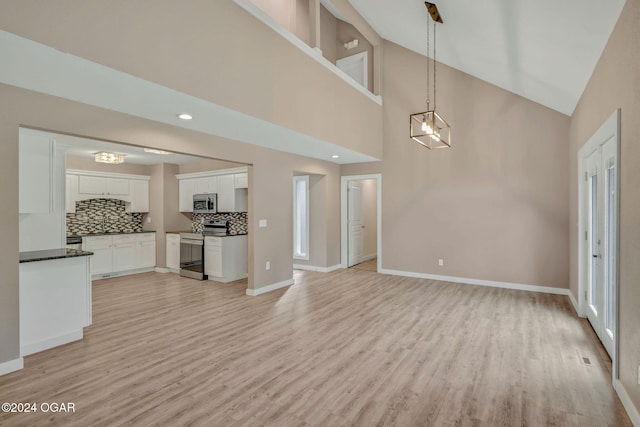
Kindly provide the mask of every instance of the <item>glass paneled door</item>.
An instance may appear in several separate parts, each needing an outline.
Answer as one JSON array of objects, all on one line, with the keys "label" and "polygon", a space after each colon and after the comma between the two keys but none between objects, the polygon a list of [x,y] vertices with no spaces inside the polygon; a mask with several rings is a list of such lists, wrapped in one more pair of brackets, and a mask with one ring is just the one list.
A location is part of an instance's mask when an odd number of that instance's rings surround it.
[{"label": "glass paneled door", "polygon": [[586,296],[587,304],[587,317],[610,356],[613,356],[616,288],[617,273],[616,269],[617,245],[617,173],[616,140],[612,137],[586,158],[586,185],[584,186],[586,206],[586,228],[587,286]]}]

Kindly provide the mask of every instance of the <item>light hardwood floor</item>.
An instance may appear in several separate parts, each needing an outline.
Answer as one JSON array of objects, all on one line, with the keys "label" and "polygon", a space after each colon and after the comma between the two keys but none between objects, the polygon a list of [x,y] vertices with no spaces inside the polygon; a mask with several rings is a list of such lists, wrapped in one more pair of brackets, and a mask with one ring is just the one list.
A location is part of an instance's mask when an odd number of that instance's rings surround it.
[{"label": "light hardwood floor", "polygon": [[24,370],[0,377],[0,402],[75,402],[75,414],[0,414],[1,426],[67,425],[72,426],[200,425],[205,426],[461,426],[632,426],[610,384],[610,364],[587,323],[576,317],[566,297],[562,296],[389,276],[350,268],[329,273],[295,272],[296,285],[256,297],[245,296],[245,283],[218,284],[182,278],[172,274],[149,273],[94,282],[94,324],[86,329],[84,340],[27,357]]}]

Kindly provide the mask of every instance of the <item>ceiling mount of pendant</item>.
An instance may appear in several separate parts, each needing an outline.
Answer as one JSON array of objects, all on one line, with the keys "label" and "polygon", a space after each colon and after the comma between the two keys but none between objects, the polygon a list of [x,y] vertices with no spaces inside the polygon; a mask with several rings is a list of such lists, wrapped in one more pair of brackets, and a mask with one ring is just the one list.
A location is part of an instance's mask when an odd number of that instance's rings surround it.
[{"label": "ceiling mount of pendant", "polygon": [[443,23],[443,21],[441,16],[435,3],[425,2],[425,6],[430,15],[434,21],[439,23]]}]

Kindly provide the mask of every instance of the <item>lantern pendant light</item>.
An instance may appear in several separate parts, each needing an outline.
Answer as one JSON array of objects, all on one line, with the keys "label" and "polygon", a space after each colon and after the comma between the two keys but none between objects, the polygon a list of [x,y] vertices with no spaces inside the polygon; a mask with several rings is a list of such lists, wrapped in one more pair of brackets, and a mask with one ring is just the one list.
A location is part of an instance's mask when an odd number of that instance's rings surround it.
[{"label": "lantern pendant light", "polygon": [[[426,74],[427,88],[427,110],[422,112],[416,113],[410,115],[410,138],[428,149],[451,148],[451,130],[449,125],[436,111],[436,30],[437,24],[443,22],[436,5],[425,1],[425,5],[431,19],[427,18],[427,70]],[[433,54],[431,60],[430,31],[430,20],[433,20]],[[433,103],[430,98],[431,90],[430,89],[433,84]],[[433,79],[430,73],[431,63],[433,68]]]}]

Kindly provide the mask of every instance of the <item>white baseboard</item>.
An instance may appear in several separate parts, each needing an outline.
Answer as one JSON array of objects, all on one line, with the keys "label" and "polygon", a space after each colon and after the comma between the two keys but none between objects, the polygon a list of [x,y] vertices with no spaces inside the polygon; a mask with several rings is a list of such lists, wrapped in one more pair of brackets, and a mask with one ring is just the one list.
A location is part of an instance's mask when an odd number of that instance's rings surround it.
[{"label": "white baseboard", "polygon": [[83,339],[83,328],[69,333],[44,340],[24,345],[20,347],[21,356],[25,356],[45,350],[51,348],[71,342]]},{"label": "white baseboard", "polygon": [[155,267],[154,270],[155,272],[160,273],[167,273],[172,272],[172,270],[166,267]]},{"label": "white baseboard", "polygon": [[326,273],[334,271],[338,269],[342,268],[341,264],[337,264],[329,267],[322,267],[314,266],[299,264],[293,264],[293,268],[295,269],[320,272]]},{"label": "white baseboard", "polygon": [[108,278],[117,277],[136,274],[148,272],[153,272],[158,267],[148,267],[144,268],[132,270],[117,272],[98,274],[91,275],[92,280],[99,280]]},{"label": "white baseboard", "polygon": [[619,380],[615,380],[613,385],[634,427],[640,427],[640,414],[638,410],[633,403],[624,386]]},{"label": "white baseboard", "polygon": [[367,255],[362,258],[362,262],[364,262],[370,260],[371,260],[377,257],[377,253],[375,253]]},{"label": "white baseboard", "polygon": [[382,269],[379,273],[400,276],[426,279],[476,285],[509,289],[546,293],[563,295],[567,295],[571,294],[570,290],[565,288],[558,288],[534,285],[486,280],[436,275],[430,274],[409,272],[386,269]]},{"label": "white baseboard", "polygon": [[252,296],[256,296],[272,291],[285,287],[289,286],[294,284],[294,280],[292,277],[291,279],[265,286],[255,289],[246,289],[246,295]]},{"label": "white baseboard", "polygon": [[572,292],[569,289],[568,296],[572,304],[576,314],[580,317],[583,317],[580,312],[578,303],[575,298]]},{"label": "white baseboard", "polygon": [[16,371],[23,369],[24,365],[23,359],[21,356],[20,358],[0,363],[0,376]]}]

